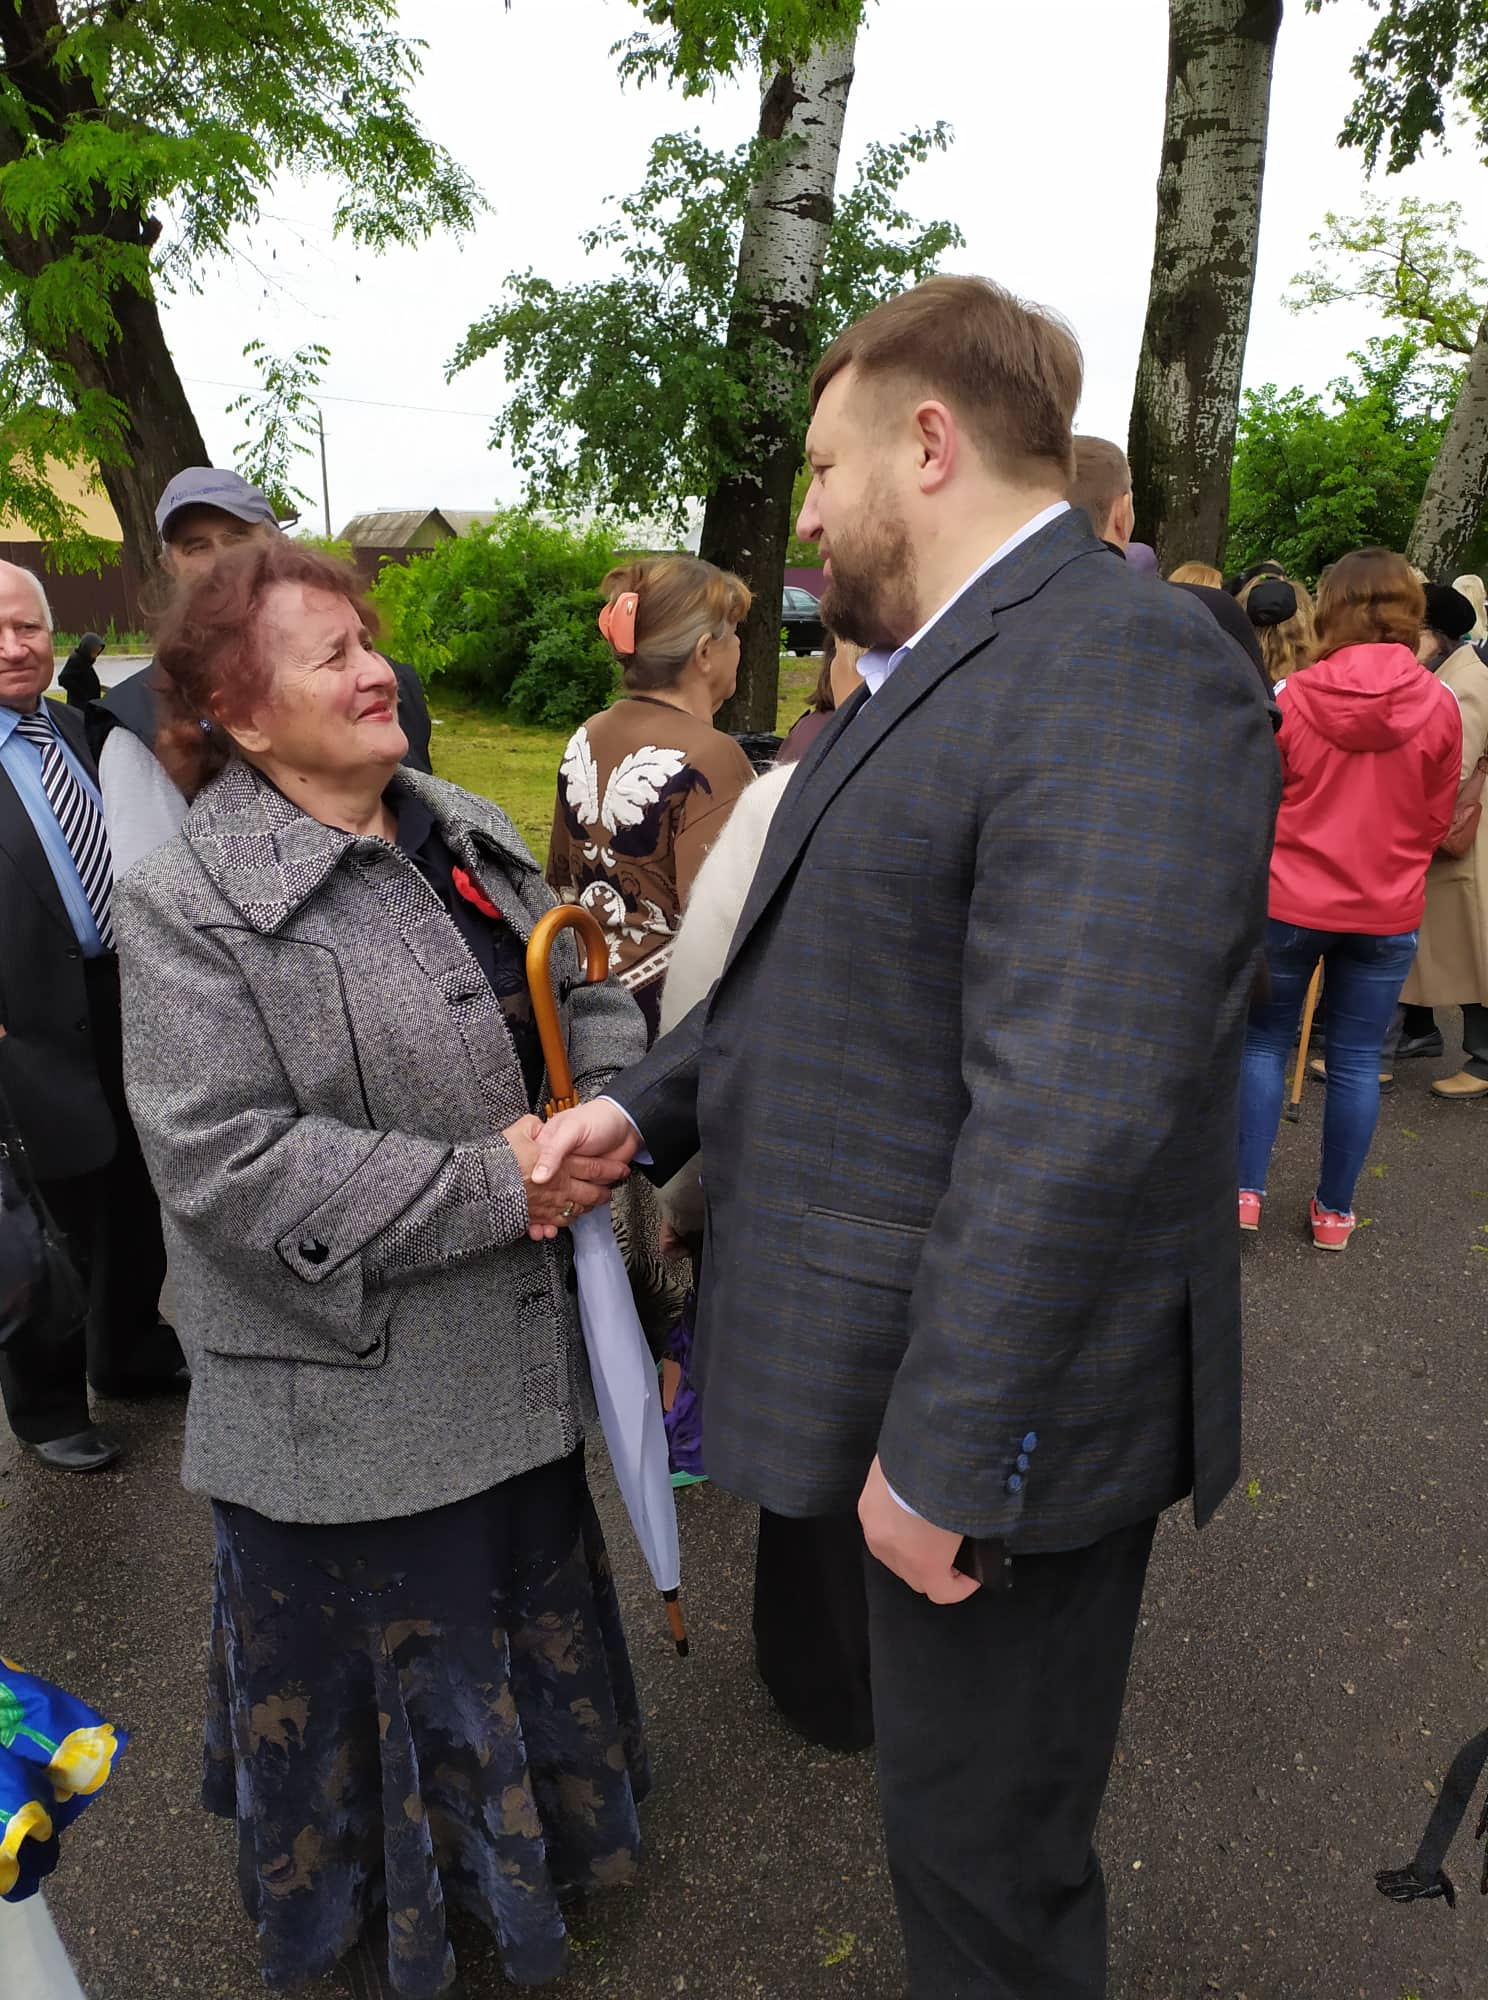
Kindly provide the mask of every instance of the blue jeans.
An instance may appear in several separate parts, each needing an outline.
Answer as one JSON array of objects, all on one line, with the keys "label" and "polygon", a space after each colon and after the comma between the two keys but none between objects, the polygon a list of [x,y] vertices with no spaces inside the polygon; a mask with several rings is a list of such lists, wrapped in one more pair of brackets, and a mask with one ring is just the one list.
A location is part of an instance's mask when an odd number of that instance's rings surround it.
[{"label": "blue jeans", "polygon": [[1321,956],[1327,1000],[1327,1087],[1323,1125],[1322,1170],[1316,1196],[1321,1207],[1343,1215],[1351,1212],[1354,1187],[1369,1150],[1378,1117],[1381,1047],[1417,948],[1418,932],[1382,937],[1304,929],[1268,919],[1265,947],[1271,983],[1270,998],[1253,1009],[1245,1041],[1240,1094],[1239,1189],[1264,1194],[1268,1166],[1279,1126],[1288,1063],[1313,969]]}]

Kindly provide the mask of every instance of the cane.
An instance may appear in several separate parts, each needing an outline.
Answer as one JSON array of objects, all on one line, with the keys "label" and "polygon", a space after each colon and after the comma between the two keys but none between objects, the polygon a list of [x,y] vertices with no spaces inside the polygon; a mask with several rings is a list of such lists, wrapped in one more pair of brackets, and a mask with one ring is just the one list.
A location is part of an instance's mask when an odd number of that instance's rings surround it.
[{"label": "cane", "polygon": [[1312,976],[1305,999],[1297,1060],[1290,1098],[1284,1108],[1284,1115],[1288,1122],[1299,1122],[1308,1056],[1316,1012],[1322,986],[1323,962],[1320,958]]},{"label": "cane", "polygon": [[[577,1219],[572,1231],[582,1326],[603,1427],[627,1510],[666,1607],[667,1620],[677,1652],[686,1657],[690,1645],[680,1604],[676,1521],[658,1387],[607,1214],[597,1210]],[[581,942],[586,984],[602,983],[609,977],[609,947],[601,926],[590,912],[578,905],[559,905],[535,924],[526,951],[526,973],[548,1074],[547,1118],[579,1104],[551,975],[551,951],[563,929],[574,928]]]}]

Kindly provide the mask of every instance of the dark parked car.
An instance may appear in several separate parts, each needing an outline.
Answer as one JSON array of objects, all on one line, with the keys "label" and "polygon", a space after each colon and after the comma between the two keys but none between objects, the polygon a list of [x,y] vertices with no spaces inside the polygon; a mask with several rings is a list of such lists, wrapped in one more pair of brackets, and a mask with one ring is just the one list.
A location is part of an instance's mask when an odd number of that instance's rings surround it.
[{"label": "dark parked car", "polygon": [[796,656],[806,656],[820,651],[825,640],[818,599],[805,588],[788,586],[783,591],[782,624],[786,633],[786,644],[789,651]]}]

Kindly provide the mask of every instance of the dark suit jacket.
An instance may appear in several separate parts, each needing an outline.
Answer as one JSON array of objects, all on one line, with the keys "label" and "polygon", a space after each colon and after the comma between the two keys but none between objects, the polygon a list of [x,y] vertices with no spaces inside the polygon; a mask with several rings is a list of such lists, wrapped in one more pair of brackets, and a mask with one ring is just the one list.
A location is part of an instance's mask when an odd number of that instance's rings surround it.
[{"label": "dark suit jacket", "polygon": [[1032,1551],[1080,1547],[1193,1491],[1203,1521],[1237,1476],[1240,1405],[1239,1253],[1235,1217],[1236,1088],[1246,1012],[1263,926],[1279,766],[1260,686],[1244,655],[1188,597],[1111,561],[1081,515],[1066,515],[1023,545],[954,604],[872,700],[856,696],[803,762],[778,811],[724,972],[712,995],[614,1087],[666,1178],[703,1146],[708,1241],[697,1350],[709,1471],[725,1485],[788,1515],[851,1508],[876,1450],[895,1491],[935,1523]]},{"label": "dark suit jacket", "polygon": [[[83,958],[41,842],[9,777],[0,769],[0,1024],[7,1030],[0,1042],[0,1085],[23,1138],[35,1173],[42,1180],[69,1178],[98,1169],[112,1159],[117,1141],[114,1121],[99,1075],[95,1034],[118,1039],[117,1007],[106,1021],[95,1020],[85,979]],[[94,770],[80,712],[48,700],[49,714],[67,743],[89,770]],[[109,983],[94,981],[95,1001]]]}]

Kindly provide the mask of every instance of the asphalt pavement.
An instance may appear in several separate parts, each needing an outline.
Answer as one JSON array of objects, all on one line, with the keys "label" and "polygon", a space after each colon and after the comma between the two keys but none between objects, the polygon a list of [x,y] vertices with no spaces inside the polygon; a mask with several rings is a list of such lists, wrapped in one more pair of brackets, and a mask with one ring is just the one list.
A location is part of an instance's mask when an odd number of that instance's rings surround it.
[{"label": "asphalt pavement", "polygon": [[[1202,1538],[1178,1511],[1161,1528],[1101,1841],[1110,1892],[1113,2000],[1430,2000],[1488,1995],[1488,1916],[1467,1826],[1449,1862],[1461,1900],[1395,1907],[1375,1893],[1375,1869],[1409,1859],[1453,1751],[1488,1720],[1488,1585],[1484,1572],[1488,1445],[1488,1108],[1433,1101],[1427,1083],[1457,1067],[1456,1016],[1448,1017],[1449,1060],[1404,1065],[1359,1192],[1363,1226],[1344,1257],[1316,1254],[1303,1227],[1320,1132],[1322,1091],[1310,1086],[1302,1125],[1283,1128],[1262,1237],[1246,1249],[1247,1429],[1242,1484]],[[749,1624],[753,1524],[750,1509],[710,1486],[680,1495],[692,1658],[673,1655],[604,1468],[596,1476],[649,1720],[658,1785],[644,1816],[651,1848],[640,1886],[596,1905],[576,1934],[567,2000],[902,2000],[902,1965],[874,1809],[872,1757],[813,1752],[778,1724],[751,1671]],[[232,1831],[196,1805],[210,1574],[209,1510],[179,1487],[180,1406],[106,1405],[131,1447],[119,1470],[81,1479],[47,1473],[0,1433],[0,1648],[85,1694],[134,1736],[115,1782],[71,1835],[49,1899],[89,2000],[259,2000],[254,1942],[236,1899]],[[508,1991],[478,1931],[455,1934],[469,2000]],[[34,2000],[13,1990],[0,1964],[0,2000]]]}]

